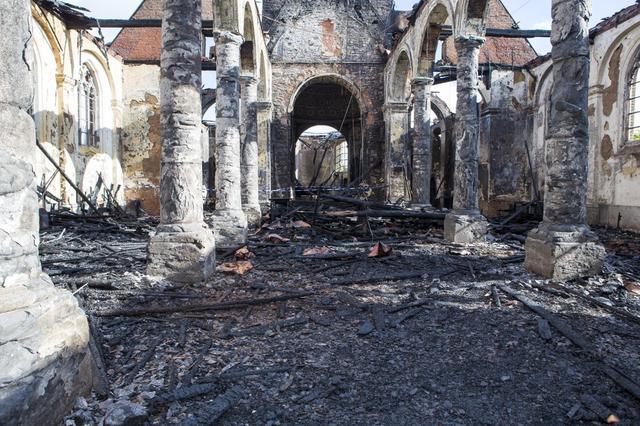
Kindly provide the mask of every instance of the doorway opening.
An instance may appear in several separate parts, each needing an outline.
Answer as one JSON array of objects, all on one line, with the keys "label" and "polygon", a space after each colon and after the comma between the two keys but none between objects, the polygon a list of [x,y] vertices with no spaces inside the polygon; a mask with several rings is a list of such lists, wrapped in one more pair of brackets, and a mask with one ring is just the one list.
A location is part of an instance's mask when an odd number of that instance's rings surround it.
[{"label": "doorway opening", "polygon": [[293,170],[292,179],[298,189],[323,187],[330,188],[346,188],[360,177],[362,157],[362,111],[355,87],[338,76],[329,75],[314,78],[302,85],[294,101],[291,116],[292,145],[291,149]]},{"label": "doorway opening", "polygon": [[295,156],[295,175],[297,188],[312,188],[321,187],[331,189],[337,189],[345,187],[349,184],[349,145],[344,135],[335,128],[328,126],[315,126],[306,130],[296,141]]}]

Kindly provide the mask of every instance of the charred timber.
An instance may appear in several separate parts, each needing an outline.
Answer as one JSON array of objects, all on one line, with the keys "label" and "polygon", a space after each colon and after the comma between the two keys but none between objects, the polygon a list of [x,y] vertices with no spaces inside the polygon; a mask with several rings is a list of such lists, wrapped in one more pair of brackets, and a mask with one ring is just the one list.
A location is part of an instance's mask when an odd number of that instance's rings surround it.
[{"label": "charred timber", "polygon": [[[510,29],[488,28],[486,30],[486,36],[489,37],[516,38],[551,38],[551,30],[532,30]],[[451,26],[442,25],[444,26],[440,26],[440,39],[445,39],[453,35],[453,31]]]}]

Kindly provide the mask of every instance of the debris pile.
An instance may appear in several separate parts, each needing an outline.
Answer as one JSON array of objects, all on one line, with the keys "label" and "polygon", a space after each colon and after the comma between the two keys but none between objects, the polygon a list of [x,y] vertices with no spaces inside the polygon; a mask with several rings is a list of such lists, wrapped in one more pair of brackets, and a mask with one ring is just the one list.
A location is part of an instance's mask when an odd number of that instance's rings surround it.
[{"label": "debris pile", "polygon": [[[109,423],[112,418],[144,419],[151,424],[210,424],[215,418],[221,424],[341,424],[355,416],[370,424],[422,424],[425,417],[440,419],[443,424],[478,423],[543,423],[604,421],[631,424],[640,422],[637,365],[640,348],[640,297],[628,288],[628,283],[640,284],[620,271],[633,271],[639,254],[633,239],[602,229],[602,239],[620,248],[609,256],[604,276],[562,284],[537,279],[522,268],[523,245],[514,239],[463,246],[444,242],[439,227],[413,219],[368,218],[372,226],[358,227],[358,219],[325,217],[307,204],[291,206],[289,211],[267,223],[244,245],[218,254],[219,275],[207,283],[177,287],[142,279],[147,223],[87,222],[80,225],[54,221],[43,234],[44,265],[58,285],[80,290],[75,293],[89,314],[101,383],[92,399],[79,403],[67,424]],[[324,213],[343,208],[334,204],[316,209]],[[75,267],[81,275],[68,272]]]}]

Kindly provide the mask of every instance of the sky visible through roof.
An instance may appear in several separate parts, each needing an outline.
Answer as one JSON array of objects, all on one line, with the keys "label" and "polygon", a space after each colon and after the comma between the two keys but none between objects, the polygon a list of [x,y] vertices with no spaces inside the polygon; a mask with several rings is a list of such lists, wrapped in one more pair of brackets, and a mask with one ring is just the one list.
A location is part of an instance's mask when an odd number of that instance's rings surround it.
[{"label": "sky visible through roof", "polygon": [[[503,0],[503,2],[522,29],[551,29],[551,0]],[[109,19],[125,19],[130,17],[140,2],[135,0],[113,0],[109,1],[99,0],[66,0],[70,3],[85,7],[92,11],[91,15],[100,18]],[[590,24],[591,28],[603,19],[628,6],[634,4],[636,0],[593,0],[593,14]],[[532,44],[539,54],[546,54],[550,49],[549,41],[544,39],[531,39]],[[396,0],[396,8],[400,10],[409,10],[416,1],[412,0]],[[105,36],[109,42],[117,34],[117,30],[105,30]]]}]

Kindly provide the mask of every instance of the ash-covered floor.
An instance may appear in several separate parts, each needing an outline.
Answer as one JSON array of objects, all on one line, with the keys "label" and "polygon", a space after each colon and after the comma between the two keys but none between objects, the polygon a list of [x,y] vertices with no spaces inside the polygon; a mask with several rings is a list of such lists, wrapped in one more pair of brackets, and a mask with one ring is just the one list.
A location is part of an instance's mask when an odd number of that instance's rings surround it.
[{"label": "ash-covered floor", "polygon": [[496,235],[491,242],[463,247],[442,241],[440,229],[393,221],[368,222],[369,237],[357,237],[344,225],[320,225],[284,218],[251,237],[245,250],[220,252],[217,264],[227,270],[205,284],[177,287],[144,279],[145,245],[151,227],[142,222],[116,223],[102,220],[81,224],[65,219],[43,232],[41,248],[45,270],[59,286],[74,290],[91,320],[95,356],[102,360],[103,387],[89,399],[81,399],[66,421],[68,425],[115,424],[123,419],[134,424],[316,425],[545,424],[640,423],[639,363],[640,353],[640,245],[636,234],[599,230],[609,253],[603,276],[566,283],[550,283],[524,271],[522,238],[510,234]]}]

